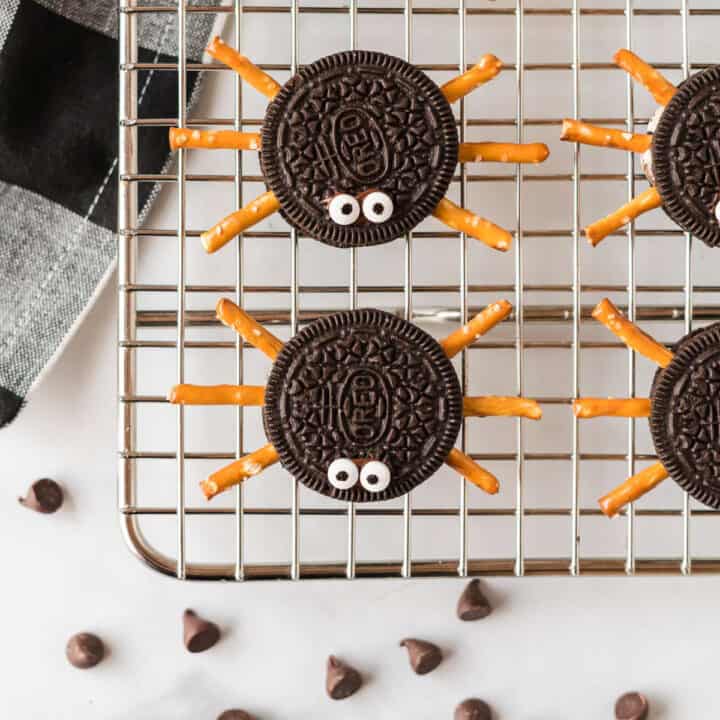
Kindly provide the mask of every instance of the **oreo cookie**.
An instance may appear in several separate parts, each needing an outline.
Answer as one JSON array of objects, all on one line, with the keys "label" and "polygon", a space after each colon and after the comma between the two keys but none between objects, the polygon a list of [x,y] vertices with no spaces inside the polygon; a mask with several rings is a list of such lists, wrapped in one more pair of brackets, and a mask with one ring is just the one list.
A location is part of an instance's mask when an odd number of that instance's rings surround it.
[{"label": "oreo cookie", "polygon": [[285,344],[275,360],[266,386],[263,416],[266,435],[278,453],[282,465],[296,479],[312,489],[339,500],[361,502],[388,500],[405,494],[434,474],[454,447],[462,422],[463,407],[461,389],[455,370],[439,343],[417,326],[388,313],[370,308],[333,314],[308,325]]},{"label": "oreo cookie", "polygon": [[694,498],[713,508],[720,509],[720,322],[692,333],[678,343],[673,360],[666,368],[657,371],[653,383],[650,428],[658,457],[673,479]]},{"label": "oreo cookie", "polygon": [[694,75],[682,84],[662,112],[654,130],[652,149],[652,175],[666,214],[678,225],[712,247],[720,245],[720,222],[718,217],[720,200],[720,66],[715,66]]},{"label": "oreo cookie", "polygon": [[458,139],[454,115],[440,88],[424,72],[400,59],[377,52],[351,51],[328,56],[304,67],[280,89],[267,109],[262,132],[261,164],[267,185],[279,201],[281,215],[302,234],[341,248],[376,245],[387,242],[406,234],[433,212],[450,184],[458,158]]}]

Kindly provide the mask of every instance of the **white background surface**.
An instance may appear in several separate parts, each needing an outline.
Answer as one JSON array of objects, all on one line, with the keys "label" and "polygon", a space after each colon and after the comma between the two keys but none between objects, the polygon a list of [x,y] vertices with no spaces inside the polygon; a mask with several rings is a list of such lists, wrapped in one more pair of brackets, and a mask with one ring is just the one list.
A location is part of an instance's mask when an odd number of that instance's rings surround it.
[{"label": "white background surface", "polygon": [[[245,707],[263,720],[451,717],[455,703],[472,694],[488,700],[501,720],[611,719],[615,696],[631,688],[649,694],[655,718],[704,720],[716,716],[718,578],[558,578],[490,579],[487,587],[497,609],[487,620],[464,625],[453,614],[461,580],[219,584],[180,583],[145,570],[126,550],[118,528],[115,482],[115,295],[109,288],[14,424],[0,433],[3,483],[0,505],[3,628],[0,637],[0,718],[211,720],[227,706]],[[568,228],[570,205],[569,184],[531,184],[522,199],[526,228]],[[637,242],[638,282],[682,282],[682,240],[644,237]],[[571,242],[563,237],[524,243],[526,282],[568,283]],[[569,17],[526,16],[527,61],[565,62],[569,55]],[[557,117],[570,112],[569,74],[533,73],[526,84],[526,110],[529,116]],[[568,395],[569,352],[527,353],[526,392],[530,395]],[[585,393],[621,394],[626,390],[625,353],[585,353],[581,386]],[[534,506],[568,504],[568,464],[526,464],[526,502]],[[493,20],[469,21],[469,57],[491,50],[507,60],[515,58],[513,17],[499,16]],[[288,283],[287,243],[246,242],[249,283]],[[619,73],[592,73],[582,91],[586,115],[624,115],[624,81]],[[583,19],[583,60],[605,62],[624,39],[624,18],[594,16]],[[607,243],[592,253],[584,246],[581,254],[583,283],[623,283],[628,253],[622,243]],[[331,651],[356,664],[368,680],[360,694],[336,704],[324,695],[324,661]],[[415,243],[415,282],[457,283],[457,253],[419,239]],[[679,58],[679,22],[643,16],[634,40],[653,60]],[[34,478],[54,476],[66,487],[69,502],[55,517],[36,516],[14,500]],[[191,656],[182,648],[180,615],[189,606],[219,623],[225,632],[221,643],[206,654]],[[301,240],[300,282],[345,281],[347,256]],[[188,417],[188,446],[227,451],[233,444],[232,416],[199,412]],[[446,62],[456,37],[452,18],[431,19],[416,28],[415,54],[421,62]],[[110,658],[89,672],[74,670],[63,657],[66,638],[82,629],[99,633],[110,647]],[[583,556],[623,555],[625,525],[587,517],[581,524]],[[563,406],[547,408],[545,423],[526,428],[526,448],[568,452],[569,411]],[[471,523],[470,550],[475,557],[508,557],[514,553],[513,523]],[[403,275],[401,243],[360,253],[360,283],[395,282]],[[515,195],[510,183],[472,185],[468,203],[500,223],[513,224]],[[228,184],[192,188],[189,227],[205,227],[233,206]],[[414,677],[397,642],[408,634],[441,644],[448,658],[432,676]],[[300,47],[302,62],[347,46],[345,19],[338,15],[331,31],[303,19]],[[639,525],[638,555],[678,555],[682,544],[678,519]],[[416,557],[453,557],[458,545],[455,521],[435,526],[415,525],[413,537]],[[513,259],[470,244],[470,282],[513,283]],[[568,553],[568,519],[560,518],[546,526],[527,522],[528,557]],[[189,243],[189,282],[233,282],[233,250],[209,258]],[[471,364],[472,391],[514,393],[512,357],[499,353],[488,359],[490,374]],[[174,449],[173,409],[160,406],[139,419],[142,449]],[[513,77],[510,72],[469,101],[477,114],[514,117]],[[287,61],[287,34],[272,34],[256,22],[246,33],[247,52],[263,62]],[[172,241],[156,242],[144,252],[140,280],[173,283],[175,259]],[[585,506],[626,474],[625,462],[582,467],[582,501]],[[382,47],[401,55],[400,25],[363,18],[358,27],[360,47]],[[357,542],[361,560],[399,555],[397,524],[375,533],[369,523]],[[138,392],[164,395],[173,372],[173,353],[144,358]],[[331,543],[308,522],[303,523],[303,557],[340,561],[344,555],[342,522]],[[219,547],[232,554],[232,528],[191,523],[190,559]],[[514,450],[513,423],[490,421],[484,435],[474,425],[469,438],[474,452]],[[625,452],[626,424],[607,422],[582,435],[583,450]],[[145,503],[173,504],[173,463],[157,463],[141,487]],[[287,527],[277,533],[269,526],[258,530],[249,552],[256,561],[287,558]],[[209,383],[234,370],[231,354],[188,359],[189,379]],[[625,197],[623,183],[584,192],[583,219],[599,216]],[[546,172],[569,173],[570,149],[558,143],[553,126],[528,129],[526,139],[553,142]],[[279,471],[246,491],[252,502],[286,505],[288,482]],[[232,84],[213,76],[200,113],[218,117],[230,113]],[[588,172],[625,172],[623,154],[584,150],[583,169]],[[508,481],[496,500],[470,492],[470,504],[514,505],[513,464],[490,466]],[[692,21],[694,61],[711,57],[712,20]],[[714,526],[695,521],[692,549],[699,555],[718,554]],[[458,502],[439,477],[416,491],[417,503]],[[232,172],[231,156],[196,154],[190,170]],[[645,507],[680,507],[681,494],[670,484],[645,501]],[[693,267],[697,283],[717,282],[704,248],[696,248]],[[156,226],[173,227],[173,192],[162,197],[153,220]],[[513,139],[511,128],[474,128],[470,139]],[[210,466],[188,468],[189,503],[200,503],[195,482]],[[456,306],[457,296],[416,297],[416,305]],[[250,307],[287,306],[287,297],[249,297]],[[138,299],[142,308],[174,307],[172,296]],[[679,336],[680,322],[650,328],[666,341]],[[168,525],[152,540],[172,554],[173,527]],[[333,302],[343,308],[347,298],[307,296],[301,306]],[[638,388],[647,388],[652,367],[638,361]],[[267,367],[248,363],[249,382],[261,382]],[[360,303],[398,305],[402,298],[369,296]],[[263,103],[248,91],[249,115],[261,115]],[[262,440],[256,425],[245,434],[248,448]],[[215,298],[190,298],[190,307],[208,309]],[[641,227],[670,227],[659,212]],[[557,327],[533,329],[537,337],[559,337]],[[648,451],[648,437],[639,425],[639,451]],[[652,109],[643,94],[637,93],[641,114]],[[662,296],[664,304],[683,303],[678,293]],[[541,300],[568,304],[568,293]],[[493,300],[479,293],[473,304]],[[267,227],[283,228],[276,217]]]}]

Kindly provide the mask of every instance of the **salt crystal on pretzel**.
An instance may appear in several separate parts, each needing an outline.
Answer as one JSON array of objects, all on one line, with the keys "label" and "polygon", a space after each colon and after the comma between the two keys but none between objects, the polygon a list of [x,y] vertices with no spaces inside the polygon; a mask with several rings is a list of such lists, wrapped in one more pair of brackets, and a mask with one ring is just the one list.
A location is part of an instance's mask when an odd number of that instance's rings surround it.
[{"label": "salt crystal on pretzel", "polygon": [[661,367],[667,367],[673,359],[673,353],[641,330],[633,323],[629,321],[609,299],[605,298],[593,309],[592,316],[603,324],[630,348],[656,363]]},{"label": "salt crystal on pretzel", "polygon": [[231,68],[253,87],[270,99],[274,98],[281,89],[280,85],[271,77],[255,65],[246,57],[223,42],[221,38],[216,36],[207,48],[207,52],[215,59]]},{"label": "salt crystal on pretzel", "polygon": [[645,134],[636,134],[624,131],[597,126],[571,119],[564,119],[562,125],[561,140],[582,143],[588,145],[620,149],[638,153],[645,153],[652,145],[652,136]]},{"label": "salt crystal on pretzel", "polygon": [[179,128],[175,127],[169,129],[169,141],[172,151],[180,148],[195,149],[222,149],[245,150],[260,150],[261,135],[257,133],[249,133],[232,130],[192,130],[188,128]]},{"label": "salt crystal on pretzel", "polygon": [[211,475],[200,483],[201,490],[208,500],[227,489],[239,484],[248,478],[256,475],[279,460],[278,453],[272,444],[268,444],[234,462],[227,465]]}]

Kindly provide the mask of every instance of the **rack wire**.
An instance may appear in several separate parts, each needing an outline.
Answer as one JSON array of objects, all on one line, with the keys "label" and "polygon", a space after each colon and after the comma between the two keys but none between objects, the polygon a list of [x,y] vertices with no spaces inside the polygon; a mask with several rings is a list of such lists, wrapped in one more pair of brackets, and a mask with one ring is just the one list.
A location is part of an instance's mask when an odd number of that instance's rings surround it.
[{"label": "rack wire", "polygon": [[[514,58],[504,66],[514,78],[515,114],[494,117],[461,100],[457,115],[460,140],[477,128],[500,133],[507,127],[519,143],[542,131],[554,151],[562,117],[527,113],[526,90],[540,73],[553,73],[569,85],[569,113],[577,119],[620,126],[632,132],[649,121],[649,110],[638,111],[634,87],[625,82],[625,114],[597,118],[582,111],[584,77],[614,68],[609,62],[585,59],[583,22],[599,19],[622,22],[612,30],[615,47],[633,47],[654,31],[636,24],[661,19],[664,32],[680,41],[679,58],[663,56],[661,42],[647,61],[681,78],[709,65],[710,57],[692,61],[690,21],[701,17],[711,38],[720,10],[678,2],[547,0],[477,0],[287,1],[263,4],[239,0],[223,5],[159,4],[120,0],[119,200],[118,221],[119,510],[125,539],[133,552],[154,569],[181,579],[277,579],[445,576],[479,574],[695,573],[720,571],[720,559],[713,540],[717,512],[695,505],[686,494],[671,489],[658,500],[629,508],[618,521],[606,521],[583,493],[601,467],[616,463],[614,472],[634,474],[636,463],[653,460],[636,422],[628,419],[623,442],[613,438],[608,425],[589,445],[568,405],[597,380],[585,372],[608,357],[625,358],[626,390],[631,397],[647,383],[647,373],[621,345],[592,330],[591,299],[601,293],[619,296],[632,320],[659,324],[668,344],[701,323],[720,319],[720,285],[698,271],[706,257],[687,236],[668,224],[632,226],[609,240],[606,255],[589,256],[583,249],[581,203],[600,197],[621,182],[630,198],[641,175],[632,156],[622,171],[597,166],[591,150],[570,147],[568,168],[513,168],[510,174],[460,166],[453,185],[463,206],[475,188],[512,186],[514,250],[505,260],[513,274],[498,281],[492,268],[477,270],[467,236],[423,225],[400,240],[402,257],[398,282],[361,282],[359,268],[364,250],[337,251],[347,257],[347,282],[301,282],[300,268],[306,246],[293,228],[247,231],[225,257],[233,257],[234,281],[187,282],[192,264],[199,262],[188,249],[200,233],[187,222],[197,187],[210,183],[232,187],[232,204],[241,207],[246,186],[263,179],[247,169],[241,153],[234,153],[232,172],[190,172],[186,150],[178,150],[175,168],[161,173],[141,172],[143,127],[229,126],[238,130],[262,124],[262,117],[247,114],[240,77],[234,76],[231,117],[188,113],[188,72],[199,70],[230,74],[222,65],[187,60],[186,27],[193,17],[215,14],[232,20],[232,43],[243,50],[245,21],[250,15],[289,30],[289,50],[261,67],[275,73],[294,73],[300,65],[301,19],[345,18],[342,45],[359,48],[359,26],[370,17],[395,19],[405,59],[415,61],[415,22],[427,17],[454,21],[454,55],[417,65],[431,74],[463,72],[468,61],[468,23],[513,19]],[[473,495],[465,481],[428,495],[414,491],[397,503],[362,506],[310,502],[292,477],[280,503],[249,501],[240,485],[230,505],[201,505],[188,496],[188,464],[232,460],[247,452],[246,439],[260,425],[240,408],[232,410],[232,448],[188,450],[188,410],[165,403],[166,386],[143,390],[142,373],[157,363],[167,386],[185,380],[188,353],[202,352],[204,357],[233,354],[234,382],[242,384],[254,352],[240,341],[217,335],[212,307],[217,296],[229,293],[242,306],[256,298],[282,298],[252,312],[260,322],[284,327],[292,335],[303,324],[334,309],[379,303],[416,323],[464,322],[485,297],[510,294],[515,310],[502,335],[476,343],[460,357],[459,372],[463,390],[475,380],[475,356],[487,365],[513,354],[512,393],[531,394],[528,355],[552,350],[569,361],[565,391],[537,397],[566,418],[567,448],[528,448],[532,438],[524,420],[515,420],[511,448],[497,450],[492,439],[472,458],[503,464],[502,481],[513,489],[495,505]],[[177,30],[178,63],[139,63],[137,50],[139,18],[151,14],[173,16]],[[147,71],[177,73],[178,117],[154,118],[139,114],[138,76]],[[638,257],[652,243],[682,243],[681,275],[640,282]],[[457,254],[457,276],[416,282],[416,243],[443,242]],[[175,193],[174,220],[170,228],[138,216],[137,187],[150,182]],[[549,32],[570,41],[568,61],[527,57],[527,23],[544,18]],[[537,258],[533,245],[552,241],[569,263],[563,278],[528,282],[528,253]],[[555,187],[569,199],[564,225],[549,226],[526,208],[530,194],[542,186]],[[269,281],[247,255],[254,242],[289,249],[289,274],[286,282]],[[230,557],[220,562],[189,556],[191,541],[206,549],[195,520],[231,524],[231,534],[220,541]],[[173,242],[177,260],[173,277],[150,281],[143,279],[146,245]],[[139,414],[159,406],[174,419],[174,447],[146,447],[142,440],[149,433]],[[358,557],[358,534],[363,523],[385,522],[375,542],[382,554],[386,535],[401,540],[386,556]],[[306,527],[316,537],[336,533],[330,544],[344,547],[341,558],[319,560],[305,552]],[[262,550],[278,519],[289,536],[275,559],[265,559]],[[588,271],[591,262],[615,263],[624,253],[626,281]],[[454,551],[427,555],[426,534],[450,536]],[[153,520],[173,524],[167,549],[147,535]],[[474,436],[464,424],[460,439],[461,449],[470,450]],[[153,485],[161,501],[144,499],[144,484]],[[553,488],[540,493],[533,468]],[[498,522],[512,524],[512,540],[508,540]],[[147,351],[161,352],[163,360],[147,359]],[[162,462],[174,468],[170,474],[157,471]],[[541,540],[550,534],[558,541],[548,546]],[[598,81],[595,93],[610,92]]]}]

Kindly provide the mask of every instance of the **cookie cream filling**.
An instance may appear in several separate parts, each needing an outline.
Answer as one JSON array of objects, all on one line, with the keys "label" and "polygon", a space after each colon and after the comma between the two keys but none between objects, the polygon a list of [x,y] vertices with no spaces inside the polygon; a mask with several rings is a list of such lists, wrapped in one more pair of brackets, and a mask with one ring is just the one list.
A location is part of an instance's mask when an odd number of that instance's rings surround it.
[{"label": "cookie cream filling", "polygon": [[[655,180],[652,150],[652,146],[641,155],[641,167],[649,183],[654,186],[655,184]],[[653,135],[659,123],[665,108],[664,106],[659,106],[656,110],[653,116],[648,123],[647,132],[649,135]]]}]

